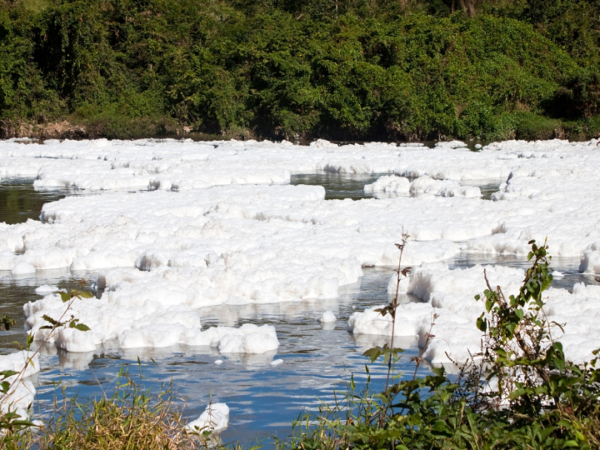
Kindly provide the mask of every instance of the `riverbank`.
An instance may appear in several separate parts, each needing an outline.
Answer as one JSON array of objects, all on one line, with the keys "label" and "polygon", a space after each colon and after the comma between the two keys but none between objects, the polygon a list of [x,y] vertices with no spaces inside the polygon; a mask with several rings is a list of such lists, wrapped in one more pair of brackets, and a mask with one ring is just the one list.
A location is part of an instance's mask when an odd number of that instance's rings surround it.
[{"label": "riverbank", "polygon": [[[202,132],[190,125],[182,125],[171,118],[157,119],[131,119],[115,118],[106,120],[96,121],[81,120],[31,124],[26,121],[0,121],[0,139],[29,139],[42,141],[47,139],[70,140],[99,139],[103,138],[120,140],[182,138],[191,139],[195,141],[209,141],[234,139],[241,140],[255,140],[264,137],[249,129],[243,129],[233,132],[224,130],[220,135]],[[513,128],[507,132],[506,137],[521,140],[535,140],[564,139],[574,141],[582,141],[600,137],[600,119],[596,118],[591,120],[566,122],[541,116],[527,116],[515,120]],[[305,145],[315,140],[330,137],[328,133],[322,135],[316,134],[296,134],[292,135],[278,136],[296,143]],[[374,136],[370,139],[382,142],[419,142],[419,136],[390,136],[384,133]],[[447,136],[439,132],[433,132],[432,136],[436,136],[444,141],[453,139],[453,136]],[[266,132],[266,136],[277,136],[277,131]],[[359,136],[365,140],[369,140],[369,136]]]}]

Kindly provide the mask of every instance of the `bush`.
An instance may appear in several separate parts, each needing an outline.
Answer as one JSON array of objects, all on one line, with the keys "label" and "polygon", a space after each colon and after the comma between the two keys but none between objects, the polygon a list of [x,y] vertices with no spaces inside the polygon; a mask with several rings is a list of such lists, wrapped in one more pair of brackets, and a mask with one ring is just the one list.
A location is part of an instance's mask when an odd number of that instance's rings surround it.
[{"label": "bush", "polygon": [[529,113],[521,113],[516,115],[516,139],[531,140],[542,139],[547,140],[562,137],[562,125],[560,121],[555,119],[551,119],[537,114]]},{"label": "bush", "polygon": [[[552,271],[546,245],[537,246],[533,240],[529,259],[533,261],[517,295],[506,298],[501,288],[489,288],[477,300],[485,301],[485,312],[476,322],[484,337],[481,352],[461,367],[459,377],[449,378],[442,369],[433,369],[434,375],[388,384],[384,392],[373,394],[366,391],[359,395],[351,392],[346,401],[331,408],[323,407],[317,417],[305,417],[305,424],[290,442],[280,443],[280,448],[359,449],[387,448],[399,450],[416,449],[472,449],[476,448],[527,449],[599,448],[600,404],[600,370],[596,369],[597,357],[580,367],[565,359],[561,344],[552,338],[558,325],[547,323],[543,310],[543,292],[552,282]],[[365,353],[373,361],[382,355],[389,368],[402,352],[392,347],[374,348]],[[381,314],[394,314],[396,299]],[[319,426],[313,426],[309,420],[318,420]],[[417,366],[422,363],[418,357],[413,359]]]}]

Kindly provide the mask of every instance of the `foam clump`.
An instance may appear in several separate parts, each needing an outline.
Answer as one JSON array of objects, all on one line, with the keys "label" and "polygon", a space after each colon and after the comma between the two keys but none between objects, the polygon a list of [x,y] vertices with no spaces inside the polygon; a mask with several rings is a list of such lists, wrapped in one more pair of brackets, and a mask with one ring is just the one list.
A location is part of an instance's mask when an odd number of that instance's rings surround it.
[{"label": "foam clump", "polygon": [[336,318],[332,311],[326,311],[319,317],[319,321],[322,323],[332,323],[336,322],[337,319]]},{"label": "foam clump", "polygon": [[59,291],[58,287],[53,285],[49,285],[45,284],[45,285],[40,286],[35,289],[35,293],[38,295],[42,295],[43,296]]},{"label": "foam clump", "polygon": [[17,414],[23,419],[27,419],[29,416],[28,408],[33,402],[36,392],[36,390],[32,382],[26,378],[31,376],[39,372],[40,368],[38,355],[25,350],[5,355],[0,355],[0,372],[9,371],[17,372],[17,375],[13,375],[2,380],[8,382],[10,386],[6,394],[0,394],[0,412],[4,413],[13,412]]},{"label": "foam clump", "polygon": [[22,275],[33,274],[37,271],[36,270],[34,266],[24,261],[20,261],[13,267],[11,271],[13,275]]},{"label": "foam clump", "polygon": [[218,434],[227,428],[229,423],[229,416],[230,410],[226,403],[215,403],[208,405],[199,418],[187,424],[186,429],[193,431],[200,432],[209,431],[214,434]]},{"label": "foam clump", "polygon": [[398,283],[398,272],[396,272],[388,282],[387,291],[389,296],[394,298],[397,293],[402,294],[407,292],[409,285],[410,280],[408,276],[404,276],[400,274],[400,283]]},{"label": "foam clump", "polygon": [[[217,347],[221,353],[247,353],[252,354],[263,353],[277,349],[279,345],[275,328],[268,325],[258,326],[251,324],[245,324],[238,328],[226,327],[215,327],[202,331],[199,311],[184,303],[177,303],[172,293],[170,298],[165,296],[168,292],[158,291],[159,297],[163,299],[164,304],[139,298],[133,301],[111,296],[106,300],[76,298],[69,302],[64,303],[58,294],[51,294],[38,301],[28,303],[24,305],[26,324],[35,340],[53,343],[58,347],[69,352],[81,353],[94,351],[97,346],[109,341],[116,340],[121,348],[153,348],[168,347],[179,344],[194,346],[208,346]],[[44,316],[60,321],[67,313],[76,317],[82,323],[89,327],[90,331],[83,331],[73,328],[60,327],[54,331],[42,328],[48,324]]]},{"label": "foam clump", "polygon": [[422,176],[413,181],[410,185],[409,191],[411,196],[416,197],[426,195],[431,195],[441,197],[454,197],[477,198],[481,198],[481,192],[479,187],[473,186],[461,186],[458,182],[449,180],[436,180],[426,176]]},{"label": "foam clump", "polygon": [[600,242],[596,242],[588,246],[584,251],[581,262],[579,267],[579,271],[585,273],[591,273],[600,274]]},{"label": "foam clump", "polygon": [[[524,277],[524,270],[500,266],[476,266],[466,269],[450,269],[442,263],[421,265],[411,276],[404,291],[419,298],[423,303],[405,303],[397,306],[395,327],[389,314],[383,316],[379,310],[384,306],[367,309],[363,312],[356,312],[349,318],[348,329],[355,334],[409,337],[416,339],[423,350],[423,358],[435,364],[460,364],[481,350],[482,333],[475,327],[476,320],[485,310],[484,301],[474,301],[474,296],[487,288],[484,277],[484,268],[491,287],[500,286],[507,297],[517,293]],[[546,291],[544,310],[549,322],[566,323],[564,334],[557,328],[553,330],[554,338],[562,342],[567,357],[578,364],[590,360],[600,338],[600,331],[596,325],[600,320],[600,307],[597,302],[600,297],[600,286],[574,285],[572,294],[565,290],[552,288]],[[395,289],[395,277],[393,277],[388,288],[390,295]]]},{"label": "foam clump", "polygon": [[57,347],[68,352],[81,353],[92,352],[97,348],[92,334],[88,332],[81,331],[74,328],[63,328],[58,330],[55,342]]},{"label": "foam clump", "polygon": [[0,394],[0,412],[3,413],[13,412],[19,415],[22,420],[26,420],[29,416],[29,407],[34,401],[36,390],[32,382],[28,380],[17,380],[16,376],[12,376],[3,381],[5,381],[12,384],[6,394]]},{"label": "foam clump", "polygon": [[393,175],[380,177],[375,183],[364,185],[364,193],[375,193],[398,194],[408,194],[410,190],[410,181],[406,178]]},{"label": "foam clump", "polygon": [[[218,344],[216,345],[221,353],[261,354],[278,349],[279,344],[274,326],[264,325],[260,327],[250,324],[246,324],[238,329],[230,329],[228,328],[218,339]],[[214,346],[215,340],[214,338],[210,345]]]},{"label": "foam clump", "polygon": [[20,373],[24,369],[23,377],[29,377],[40,371],[39,360],[38,355],[25,350],[4,355],[0,355],[0,372],[7,371],[12,371]]},{"label": "foam clump", "polygon": [[480,188],[475,186],[462,186],[458,182],[450,180],[437,180],[425,175],[417,178],[411,182],[408,178],[392,175],[380,177],[375,183],[365,185],[364,190],[365,193],[372,193],[378,196],[387,194],[406,195],[417,197],[428,195],[443,197],[452,197],[481,198],[481,193]]},{"label": "foam clump", "polygon": [[453,149],[466,148],[467,144],[463,141],[453,140],[454,141],[443,142],[445,141],[438,142],[435,144],[436,148],[448,148]]},{"label": "foam clump", "polygon": [[391,315],[387,314],[384,317],[379,310],[385,307],[382,305],[368,309],[362,312],[356,312],[351,315],[348,322],[348,329],[355,334],[366,334],[392,336],[406,336],[413,337],[418,334],[421,324],[426,318],[431,317],[432,306],[426,304],[412,303],[400,306],[401,314],[397,314],[395,325],[392,329],[393,321]]}]

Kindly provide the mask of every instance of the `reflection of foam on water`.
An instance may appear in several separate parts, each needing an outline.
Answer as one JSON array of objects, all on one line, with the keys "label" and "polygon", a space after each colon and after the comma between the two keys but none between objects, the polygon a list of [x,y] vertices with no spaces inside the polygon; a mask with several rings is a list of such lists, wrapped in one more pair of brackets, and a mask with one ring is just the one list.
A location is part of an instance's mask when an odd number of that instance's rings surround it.
[{"label": "reflection of foam on water", "polygon": [[186,357],[191,357],[203,355],[215,356],[219,356],[219,352],[216,347],[206,346],[197,346],[176,345],[168,347],[151,347],[120,349],[119,352],[125,360],[138,360],[146,362],[158,361],[170,358],[174,355],[180,355]]},{"label": "reflection of foam on water", "polygon": [[339,296],[338,298],[318,299],[305,299],[301,301],[263,304],[221,305],[201,308],[199,311],[202,317],[203,324],[210,323],[214,323],[220,326],[235,326],[242,321],[252,321],[252,323],[260,323],[266,319],[271,317],[277,320],[298,318],[303,317],[309,312],[315,315],[320,314],[328,310],[336,311],[339,306]]},{"label": "reflection of foam on water", "polygon": [[320,324],[322,330],[329,331],[335,330],[336,326],[336,323],[334,322],[321,322]]},{"label": "reflection of foam on water", "polygon": [[228,353],[220,354],[216,347],[206,346],[196,346],[176,345],[176,346],[157,348],[148,347],[142,348],[120,349],[119,352],[124,360],[139,360],[145,362],[159,361],[163,360],[172,359],[176,354],[178,358],[184,357],[187,358],[192,358],[196,356],[208,356],[217,357],[221,360],[224,360],[249,367],[265,365],[269,365],[278,351],[274,350],[259,354],[244,354]]},{"label": "reflection of foam on water", "polygon": [[256,367],[265,366],[270,365],[273,360],[274,356],[277,354],[277,350],[273,350],[271,351],[259,354],[236,354],[232,353],[223,355],[227,358],[228,363],[230,361],[236,363],[244,365],[248,369]]},{"label": "reflection of foam on water", "polygon": [[[360,351],[363,352],[375,347],[382,347],[387,344],[389,347],[391,344],[391,336],[361,334],[353,335],[353,342],[358,346]],[[417,336],[394,336],[394,348],[408,349],[417,347],[418,342]]]},{"label": "reflection of foam on water", "polygon": [[94,352],[81,353],[77,353],[67,352],[63,350],[58,350],[59,367],[62,372],[69,369],[78,370],[84,370],[88,369],[89,365],[94,359]]},{"label": "reflection of foam on water", "polygon": [[37,351],[41,358],[42,357],[50,358],[56,356],[58,357],[58,366],[61,371],[74,370],[78,371],[87,370],[94,357],[94,352],[77,353],[69,352],[59,349],[52,343],[47,343],[40,341],[34,341],[32,345],[32,350]]}]

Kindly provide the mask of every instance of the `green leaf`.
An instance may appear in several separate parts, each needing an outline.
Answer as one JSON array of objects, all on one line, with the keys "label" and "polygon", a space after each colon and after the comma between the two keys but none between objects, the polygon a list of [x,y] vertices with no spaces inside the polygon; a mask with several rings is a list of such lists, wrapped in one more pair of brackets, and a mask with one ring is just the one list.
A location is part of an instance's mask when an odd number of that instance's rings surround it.
[{"label": "green leaf", "polygon": [[59,291],[61,292],[58,292],[63,302],[67,302],[71,300],[71,298],[72,298],[70,294],[65,292]]},{"label": "green leaf", "polygon": [[84,324],[80,323],[75,326],[76,329],[84,332],[86,331],[90,331],[90,328]]},{"label": "green leaf", "polygon": [[2,376],[2,379],[5,379],[15,375],[19,375],[17,374],[20,373],[12,370],[8,370],[0,372],[0,376]]},{"label": "green leaf", "polygon": [[91,292],[85,291],[83,291],[79,293],[78,297],[85,298],[94,298],[94,296]]},{"label": "green leaf", "polygon": [[19,427],[23,427],[27,428],[32,427],[34,426],[33,422],[32,422],[28,420],[16,420],[12,422],[12,425]]},{"label": "green leaf", "polygon": [[369,349],[363,353],[363,356],[365,356],[369,358],[371,362],[373,362],[377,360],[380,356],[384,354],[384,352],[381,348],[377,347]]},{"label": "green leaf", "polygon": [[483,332],[486,332],[487,328],[487,322],[485,318],[483,313],[476,321],[476,325],[479,330]]},{"label": "green leaf", "polygon": [[54,319],[47,315],[43,315],[42,318],[46,321],[55,326],[55,327],[60,325],[60,323]]}]

